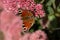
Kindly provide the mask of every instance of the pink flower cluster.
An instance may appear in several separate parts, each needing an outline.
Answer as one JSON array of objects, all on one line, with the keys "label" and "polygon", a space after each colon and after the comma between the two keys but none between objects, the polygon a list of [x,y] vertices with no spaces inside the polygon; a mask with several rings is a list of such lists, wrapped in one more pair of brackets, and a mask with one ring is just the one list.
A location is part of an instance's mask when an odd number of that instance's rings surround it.
[{"label": "pink flower cluster", "polygon": [[21,18],[16,16],[11,12],[10,13],[4,10],[3,10],[0,16],[1,20],[0,18],[1,23],[0,26],[0,31],[2,31],[4,35],[4,40],[19,40],[20,36],[21,36],[20,33],[22,30],[22,22]]},{"label": "pink flower cluster", "polygon": [[36,5],[34,1],[35,0],[20,0],[17,2],[17,6],[20,8],[29,10],[33,11],[34,9],[35,4]]},{"label": "pink flower cluster", "polygon": [[18,4],[18,7],[24,9],[30,10],[34,12],[36,17],[40,16],[41,18],[45,16],[45,13],[43,9],[43,5],[41,4],[37,4],[33,1],[35,0],[20,0]]},{"label": "pink flower cluster", "polygon": [[40,30],[38,30],[32,33],[27,33],[23,36],[19,39],[21,40],[47,40],[46,34],[42,31]]},{"label": "pink flower cluster", "polygon": [[3,0],[3,3],[6,11],[7,9],[8,13],[10,11],[14,11],[15,15],[17,12],[17,10],[18,8],[25,9],[29,10],[34,12],[36,17],[41,16],[39,17],[44,17],[45,15],[45,13],[43,9],[43,5],[41,4],[37,4],[33,1],[35,0]]},{"label": "pink flower cluster", "polygon": [[42,4],[38,4],[35,6],[36,10],[35,14],[38,18],[38,14],[41,18],[45,16],[45,11],[43,9],[43,5]]}]

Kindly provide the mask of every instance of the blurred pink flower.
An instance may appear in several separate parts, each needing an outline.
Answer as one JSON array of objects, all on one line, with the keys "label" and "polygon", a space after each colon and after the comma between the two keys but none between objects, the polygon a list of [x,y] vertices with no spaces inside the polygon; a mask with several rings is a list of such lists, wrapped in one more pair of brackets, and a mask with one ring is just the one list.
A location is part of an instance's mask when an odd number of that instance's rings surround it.
[{"label": "blurred pink flower", "polygon": [[41,18],[44,17],[45,17],[45,13],[44,10],[40,10],[35,12],[35,16],[38,17],[40,16]]},{"label": "blurred pink flower", "polygon": [[35,6],[36,10],[40,10],[44,7],[43,6],[42,4],[38,4]]},{"label": "blurred pink flower", "polygon": [[45,17],[45,11],[43,9],[43,5],[42,4],[38,4],[34,7],[36,8],[35,12],[36,10],[35,15],[36,17],[40,16],[41,18],[44,17]]},{"label": "blurred pink flower", "polygon": [[[37,4],[34,2],[34,0],[13,0],[11,1],[11,0],[3,0],[4,6],[6,11],[7,10],[9,12],[9,11],[13,11],[15,15],[17,13],[17,10],[18,8],[25,9],[32,11],[35,13],[35,17],[36,15],[38,16],[37,14],[39,14],[40,17],[44,17],[45,13],[43,9],[43,5],[42,4]],[[42,10],[42,11],[41,10]],[[43,12],[42,11],[43,11]]]},{"label": "blurred pink flower", "polygon": [[19,8],[26,9],[34,12],[36,17],[38,16],[42,17],[41,18],[45,16],[45,13],[43,9],[43,5],[41,4],[37,4],[33,1],[35,0],[28,0],[24,1],[26,0],[22,0],[17,4]]},{"label": "blurred pink flower", "polygon": [[4,11],[5,10],[8,12],[12,11],[13,12],[15,13],[13,14],[17,13],[17,8],[16,1],[14,0],[3,0],[1,1],[3,4]]},{"label": "blurred pink flower", "polygon": [[22,30],[22,22],[21,17],[18,17],[13,14],[13,12],[9,12],[11,13],[5,11],[5,9],[1,14],[1,21],[0,19],[1,23],[0,29],[4,34],[4,36],[5,40],[19,40],[20,36],[21,37],[20,33]]},{"label": "blurred pink flower", "polygon": [[31,33],[30,40],[46,40],[47,38],[47,36],[43,31],[39,30],[37,31],[32,34]]},{"label": "blurred pink flower", "polygon": [[47,40],[47,35],[42,31],[41,30],[37,30],[36,32],[31,33],[27,33],[20,38],[20,40]]},{"label": "blurred pink flower", "polygon": [[34,1],[35,0],[23,0],[19,1],[20,2],[16,5],[19,5],[17,6],[23,9],[32,10],[30,11],[34,10],[34,6],[36,5]]},{"label": "blurred pink flower", "polygon": [[34,12],[35,6],[36,4],[33,2],[31,2],[31,5],[29,7],[30,10]]}]

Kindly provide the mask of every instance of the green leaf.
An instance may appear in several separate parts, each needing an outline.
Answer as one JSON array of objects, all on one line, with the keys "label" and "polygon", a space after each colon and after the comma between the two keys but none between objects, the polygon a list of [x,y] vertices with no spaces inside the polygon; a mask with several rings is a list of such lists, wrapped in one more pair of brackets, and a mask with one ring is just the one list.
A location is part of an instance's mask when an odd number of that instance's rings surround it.
[{"label": "green leaf", "polygon": [[33,28],[32,30],[31,28],[30,32],[34,32]]},{"label": "green leaf", "polygon": [[50,1],[48,2],[47,2],[46,6],[51,6],[52,2]]},{"label": "green leaf", "polygon": [[42,26],[38,26],[39,29],[42,29]]},{"label": "green leaf", "polygon": [[57,8],[57,12],[60,12],[60,3],[59,6]]},{"label": "green leaf", "polygon": [[46,5],[47,6],[51,6],[54,2],[55,4],[55,0],[49,0]]},{"label": "green leaf", "polygon": [[54,21],[55,17],[54,15],[49,15],[48,18],[48,20],[52,21],[53,19]]},{"label": "green leaf", "polygon": [[54,9],[53,11],[52,7],[47,7],[47,9],[49,13],[50,14],[54,14]]}]

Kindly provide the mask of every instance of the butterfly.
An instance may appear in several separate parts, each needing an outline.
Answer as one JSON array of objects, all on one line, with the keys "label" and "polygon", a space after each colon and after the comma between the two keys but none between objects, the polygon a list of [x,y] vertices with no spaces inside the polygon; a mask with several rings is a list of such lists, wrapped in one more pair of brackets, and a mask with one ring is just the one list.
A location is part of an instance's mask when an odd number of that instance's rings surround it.
[{"label": "butterfly", "polygon": [[31,11],[24,9],[24,10],[19,8],[18,11],[18,15],[22,17],[23,23],[23,30],[25,31],[29,31],[29,29],[33,26],[35,22],[35,18],[33,13]]}]

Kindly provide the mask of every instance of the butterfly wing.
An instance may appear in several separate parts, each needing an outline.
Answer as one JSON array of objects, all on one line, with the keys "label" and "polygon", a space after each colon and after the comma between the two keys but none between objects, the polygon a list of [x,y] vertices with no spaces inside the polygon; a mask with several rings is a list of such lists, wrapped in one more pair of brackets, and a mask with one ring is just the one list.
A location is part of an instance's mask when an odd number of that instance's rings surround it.
[{"label": "butterfly wing", "polygon": [[35,19],[33,13],[27,10],[23,10],[22,15],[21,15],[23,20],[24,26],[25,29],[26,27],[25,31],[30,29],[33,25],[35,23]]}]

